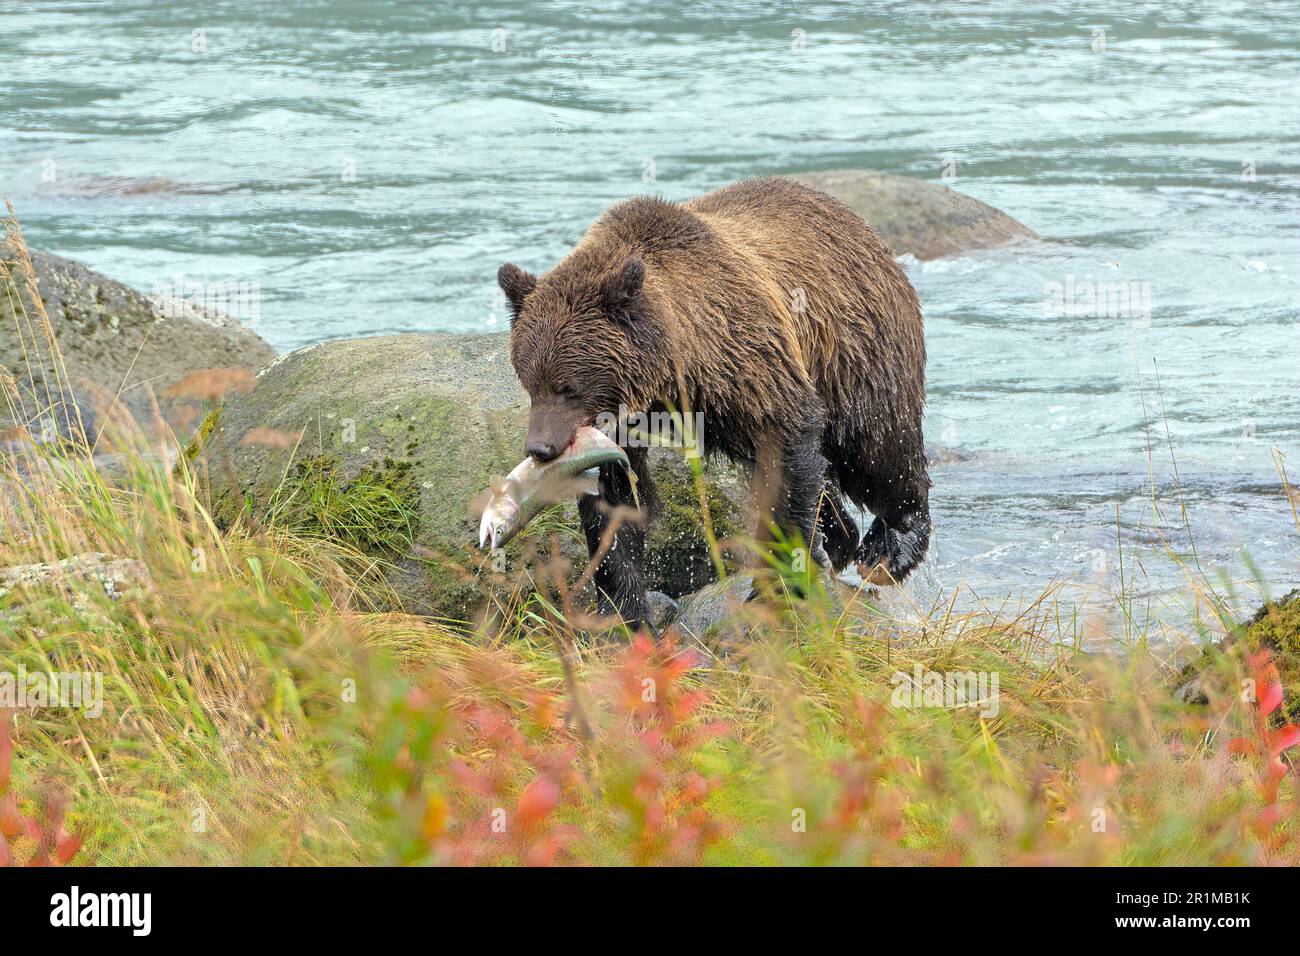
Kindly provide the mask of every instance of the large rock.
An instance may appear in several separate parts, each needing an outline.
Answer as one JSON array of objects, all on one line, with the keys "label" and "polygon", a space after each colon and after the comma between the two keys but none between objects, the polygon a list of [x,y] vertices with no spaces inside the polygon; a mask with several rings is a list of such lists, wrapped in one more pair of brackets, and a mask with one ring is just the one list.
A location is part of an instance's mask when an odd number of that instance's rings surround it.
[{"label": "large rock", "polygon": [[911,254],[922,261],[1037,238],[1032,230],[993,207],[942,185],[912,178],[870,171],[832,170],[799,174],[792,177],[831,195],[857,211],[888,244],[896,255]]},{"label": "large rock", "polygon": [[203,402],[213,383],[195,382],[187,389],[185,379],[201,369],[238,370],[247,375],[275,357],[275,349],[232,317],[177,300],[159,302],[67,258],[38,251],[30,252],[37,285],[67,375],[56,374],[56,360],[32,297],[29,279],[9,242],[0,243],[0,361],[15,381],[21,397],[23,422],[8,422],[7,405],[0,404],[0,417],[9,425],[26,423],[38,438],[51,412],[48,395],[59,396],[58,382],[66,381],[72,388],[71,402],[53,409],[59,432],[67,433],[74,406],[90,432],[96,412],[115,396],[142,426],[154,421],[153,402],[180,429],[190,424],[185,414]]},{"label": "large rock", "polygon": [[[478,517],[473,506],[481,491],[521,460],[529,404],[508,360],[508,334],[409,334],[327,342],[286,355],[261,371],[251,392],[231,395],[209,425],[204,453],[219,519],[230,521],[242,510],[308,531],[329,533],[387,562],[389,579],[409,611],[469,620],[500,572],[477,548]],[[660,516],[648,533],[649,586],[675,597],[707,583],[713,577],[693,477],[678,453],[655,449],[650,456],[661,499]],[[531,547],[548,547],[555,532],[576,572],[585,567],[586,553],[571,502],[538,519],[505,550],[507,580]],[[705,492],[718,538],[732,537],[746,529],[746,495],[740,478],[729,465],[711,463],[706,469]]]}]

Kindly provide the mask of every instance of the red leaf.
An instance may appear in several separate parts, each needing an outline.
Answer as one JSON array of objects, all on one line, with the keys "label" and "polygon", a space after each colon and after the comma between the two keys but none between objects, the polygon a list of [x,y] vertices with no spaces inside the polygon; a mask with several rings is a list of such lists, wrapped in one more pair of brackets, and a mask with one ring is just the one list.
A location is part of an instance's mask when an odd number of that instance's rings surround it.
[{"label": "red leaf", "polygon": [[637,633],[634,639],[631,649],[632,655],[636,657],[645,658],[649,656],[653,650],[653,642],[646,632],[643,630]]},{"label": "red leaf", "polygon": [[1259,699],[1259,706],[1262,715],[1266,716],[1274,711],[1281,705],[1283,698],[1283,688],[1281,683],[1276,681],[1270,681],[1264,687]]},{"label": "red leaf", "polygon": [[1257,819],[1257,833],[1266,834],[1282,820],[1284,813],[1284,806],[1277,802],[1271,802],[1260,813]]},{"label": "red leaf", "polygon": [[516,812],[516,821],[525,829],[529,829],[539,823],[548,816],[558,803],[560,794],[559,787],[549,778],[543,775],[536,778],[526,786],[520,796]]},{"label": "red leaf", "polygon": [[1243,754],[1247,755],[1255,753],[1257,748],[1255,743],[1247,738],[1239,737],[1231,739],[1228,743],[1229,752],[1235,754]]},{"label": "red leaf", "polygon": [[1261,715],[1266,716],[1282,704],[1283,691],[1277,666],[1272,662],[1268,650],[1248,656],[1247,663],[1252,673]]},{"label": "red leaf", "polygon": [[60,865],[65,865],[70,862],[82,846],[82,841],[80,837],[65,833],[56,840],[54,852],[54,857]]},{"label": "red leaf", "polygon": [[1269,754],[1275,756],[1300,742],[1300,726],[1294,725],[1287,725],[1269,734],[1268,739]]},{"label": "red leaf", "polygon": [[457,782],[471,791],[484,796],[490,796],[495,792],[490,780],[484,775],[476,772],[463,762],[458,760],[451,760],[448,765],[451,774]]},{"label": "red leaf", "polygon": [[557,854],[561,847],[561,841],[552,836],[535,844],[526,851],[524,861],[526,865],[534,867],[548,867],[553,865]]},{"label": "red leaf", "polygon": [[1279,758],[1272,758],[1266,768],[1266,775],[1260,786],[1260,792],[1265,802],[1270,804],[1276,802],[1278,795],[1278,786],[1280,781],[1286,774],[1287,768]]}]

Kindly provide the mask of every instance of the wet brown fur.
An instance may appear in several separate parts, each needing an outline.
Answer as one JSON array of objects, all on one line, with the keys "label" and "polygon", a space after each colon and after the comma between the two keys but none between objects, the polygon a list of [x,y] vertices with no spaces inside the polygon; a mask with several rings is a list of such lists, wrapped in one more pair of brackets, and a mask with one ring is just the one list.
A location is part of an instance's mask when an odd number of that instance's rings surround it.
[{"label": "wet brown fur", "polygon": [[[923,558],[928,540],[928,482],[922,438],[925,350],[921,313],[915,292],[885,244],[859,216],[826,194],[786,179],[751,179],[683,203],[637,197],[610,208],[561,262],[538,279],[508,264],[499,277],[517,317],[512,325],[511,360],[533,401],[529,452],[558,453],[575,429],[603,411],[651,411],[669,407],[704,412],[705,449],[757,465],[756,482],[778,522],[811,537],[813,515],[831,565],[837,570],[855,558],[865,571],[901,579]],[[641,616],[638,531],[630,528],[622,556],[611,562],[607,582],[615,604],[633,621]],[[863,543],[839,499],[839,490],[878,517]],[[616,489],[604,494],[608,506],[622,503]],[[643,473],[644,449],[633,460]],[[589,513],[583,524],[600,526]]]}]

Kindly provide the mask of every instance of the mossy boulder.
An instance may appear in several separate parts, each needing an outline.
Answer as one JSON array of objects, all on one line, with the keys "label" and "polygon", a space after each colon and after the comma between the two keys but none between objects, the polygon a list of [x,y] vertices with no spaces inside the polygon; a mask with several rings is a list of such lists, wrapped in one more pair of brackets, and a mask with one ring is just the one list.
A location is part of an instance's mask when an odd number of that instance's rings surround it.
[{"label": "mossy boulder", "polygon": [[1246,651],[1267,650],[1278,667],[1280,676],[1285,692],[1283,700],[1282,717],[1289,723],[1300,719],[1300,589],[1294,589],[1278,600],[1265,603],[1246,625],[1241,641]]},{"label": "mossy boulder", "polygon": [[1261,647],[1270,649],[1293,674],[1300,674],[1300,589],[1294,589],[1280,599],[1267,602],[1258,610],[1246,626],[1246,636],[1249,641]]},{"label": "mossy boulder", "polygon": [[[155,420],[155,406],[180,429],[194,426],[190,418],[204,397],[176,386],[193,373],[208,369],[232,370],[247,376],[275,357],[275,349],[233,317],[176,300],[159,301],[67,258],[35,250],[30,251],[40,301],[44,306],[64,367],[59,370],[32,293],[28,275],[11,243],[0,239],[0,362],[18,389],[24,421],[8,422],[7,406],[0,404],[0,418],[8,425],[25,424],[38,436],[47,417],[65,435],[78,417],[89,432],[106,402],[115,400],[146,428]],[[71,401],[50,403],[49,396],[59,396],[61,381],[71,387]],[[195,383],[199,393],[212,383]]]},{"label": "mossy boulder", "polygon": [[832,195],[855,210],[868,222],[898,256],[911,254],[921,261],[1038,238],[1032,230],[994,207],[943,185],[914,178],[870,171],[848,170],[832,170],[797,174],[791,177]]},{"label": "mossy boulder", "polygon": [[[203,423],[208,433],[195,457],[209,475],[217,518],[228,524],[245,511],[255,518],[334,537],[386,562],[389,581],[409,612],[471,620],[504,569],[477,549],[478,512],[474,506],[482,491],[521,460],[529,404],[508,360],[508,334],[496,334],[411,334],[326,342],[281,357],[260,372],[250,392],[228,396],[220,414]],[[647,538],[650,586],[676,598],[713,578],[693,474],[680,455],[656,449],[650,454],[661,506]],[[529,565],[529,552],[557,541],[574,574],[585,568],[586,551],[571,501],[545,512],[505,550],[505,572]],[[741,535],[747,522],[744,477],[724,463],[709,463],[702,476],[717,538]]]},{"label": "mossy boulder", "polygon": [[1206,648],[1180,672],[1175,698],[1186,704],[1208,704],[1210,693],[1208,684],[1220,669],[1226,655],[1238,655],[1242,660],[1261,651],[1267,651],[1272,662],[1276,664],[1284,689],[1283,706],[1276,714],[1275,720],[1282,722],[1300,721],[1300,589],[1294,589],[1281,598],[1263,604],[1238,632],[1218,645]]}]

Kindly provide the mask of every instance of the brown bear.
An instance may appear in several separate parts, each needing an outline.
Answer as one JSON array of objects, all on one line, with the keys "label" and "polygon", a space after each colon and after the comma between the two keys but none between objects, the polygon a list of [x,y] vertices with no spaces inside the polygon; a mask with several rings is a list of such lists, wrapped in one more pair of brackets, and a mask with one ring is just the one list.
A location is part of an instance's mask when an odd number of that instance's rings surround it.
[{"label": "brown bear", "polygon": [[[578,428],[600,417],[679,410],[702,415],[704,450],[752,465],[762,533],[770,524],[800,536],[820,564],[838,573],[852,560],[871,584],[903,580],[926,555],[930,530],[927,465],[922,438],[925,352],[922,316],[914,290],[883,240],[855,213],[828,195],[785,178],[747,180],[682,203],[638,196],[609,208],[562,261],[539,278],[508,262],[497,275],[512,309],[511,360],[532,401],[525,452],[542,463],[561,455]],[[642,571],[644,522],[620,521],[595,576],[603,612],[617,610],[633,629],[650,621]],[[620,468],[601,468],[598,498],[583,497],[578,510],[593,557],[617,508],[648,507],[654,500],[642,447],[628,447],[638,493]],[[840,498],[841,493],[876,516],[863,540]]]}]

